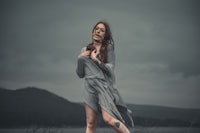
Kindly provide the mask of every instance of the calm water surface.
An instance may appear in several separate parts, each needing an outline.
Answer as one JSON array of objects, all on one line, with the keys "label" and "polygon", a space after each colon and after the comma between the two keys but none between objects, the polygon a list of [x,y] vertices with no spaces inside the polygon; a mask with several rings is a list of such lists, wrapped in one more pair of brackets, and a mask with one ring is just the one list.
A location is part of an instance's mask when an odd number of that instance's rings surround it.
[{"label": "calm water surface", "polygon": [[[29,128],[27,129],[0,129],[0,133],[85,133],[85,128]],[[200,128],[191,128],[183,127],[185,128],[168,127],[153,127],[149,128],[137,127],[139,128],[135,128],[135,133],[200,133]],[[109,128],[97,128],[97,132],[95,133],[115,133],[113,129]]]}]

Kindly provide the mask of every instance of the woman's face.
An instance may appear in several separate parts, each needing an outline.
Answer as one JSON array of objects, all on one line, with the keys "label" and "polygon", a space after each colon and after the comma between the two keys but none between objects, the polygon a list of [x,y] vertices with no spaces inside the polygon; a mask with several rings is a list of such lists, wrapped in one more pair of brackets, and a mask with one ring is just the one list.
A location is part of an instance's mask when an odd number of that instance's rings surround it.
[{"label": "woman's face", "polygon": [[92,34],[92,39],[98,42],[102,42],[105,36],[106,29],[104,25],[105,24],[99,23],[94,29],[93,33]]}]

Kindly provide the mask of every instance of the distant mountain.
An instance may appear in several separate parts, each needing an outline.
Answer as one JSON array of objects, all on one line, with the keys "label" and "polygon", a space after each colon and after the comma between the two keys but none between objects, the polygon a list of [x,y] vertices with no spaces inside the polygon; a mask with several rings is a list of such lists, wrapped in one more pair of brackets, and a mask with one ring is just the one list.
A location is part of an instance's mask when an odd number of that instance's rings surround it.
[{"label": "distant mountain", "polygon": [[63,98],[56,95],[45,90],[33,87],[30,87],[21,89],[13,90],[9,90],[0,88],[0,126],[20,126],[43,125],[43,126],[50,125],[55,125],[53,126],[60,125],[66,126],[71,125],[75,125],[79,126],[84,124],[85,122],[85,115],[83,106],[79,104],[75,103],[73,103]]},{"label": "distant mountain", "polygon": [[134,115],[140,117],[150,118],[159,119],[177,119],[190,120],[194,120],[198,118],[200,119],[200,109],[197,109],[181,108],[168,107],[162,106],[144,105],[139,105],[133,104],[135,105],[129,104],[128,103],[128,107],[132,110],[134,111]]},{"label": "distant mountain", "polygon": [[133,117],[138,125],[147,126],[189,126],[200,127],[200,109],[193,109],[177,108],[160,106],[144,105],[128,104],[129,109],[133,111]]},{"label": "distant mountain", "polygon": [[[18,127],[22,126],[24,127],[36,125],[41,126],[85,126],[85,113],[83,105],[80,103],[74,103],[69,101],[46,90],[34,87],[29,87],[15,90],[11,90],[0,88],[0,127]],[[193,126],[200,127],[200,109],[188,109],[174,108],[158,106],[152,106],[142,105],[128,104],[128,107],[132,110],[133,114],[133,118],[136,126]],[[100,126],[104,125],[101,118],[99,124]]]}]

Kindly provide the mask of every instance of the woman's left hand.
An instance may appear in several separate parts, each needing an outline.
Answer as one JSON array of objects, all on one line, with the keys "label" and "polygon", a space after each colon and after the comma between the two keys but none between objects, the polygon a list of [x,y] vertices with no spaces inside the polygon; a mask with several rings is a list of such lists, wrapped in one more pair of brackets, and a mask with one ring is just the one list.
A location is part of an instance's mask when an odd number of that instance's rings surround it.
[{"label": "woman's left hand", "polygon": [[92,51],[91,54],[91,59],[96,60],[97,60],[97,57],[98,53],[96,49]]},{"label": "woman's left hand", "polygon": [[92,51],[91,54],[91,59],[98,62],[99,64],[100,62],[98,58],[97,60],[97,56],[99,53],[96,49]]}]

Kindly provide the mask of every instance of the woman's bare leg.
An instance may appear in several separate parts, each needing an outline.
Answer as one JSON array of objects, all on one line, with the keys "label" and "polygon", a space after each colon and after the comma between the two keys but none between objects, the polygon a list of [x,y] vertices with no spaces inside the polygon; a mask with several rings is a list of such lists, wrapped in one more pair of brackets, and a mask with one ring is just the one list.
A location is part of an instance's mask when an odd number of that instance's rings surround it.
[{"label": "woman's bare leg", "polygon": [[95,111],[90,108],[87,104],[85,104],[86,118],[86,125],[87,123],[86,128],[86,133],[95,133],[96,129],[97,119],[97,115]]},{"label": "woman's bare leg", "polygon": [[130,133],[130,132],[126,126],[120,121],[109,114],[109,113],[102,109],[102,112],[103,120],[109,125],[118,133]]}]

